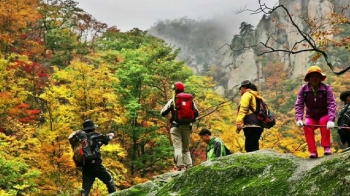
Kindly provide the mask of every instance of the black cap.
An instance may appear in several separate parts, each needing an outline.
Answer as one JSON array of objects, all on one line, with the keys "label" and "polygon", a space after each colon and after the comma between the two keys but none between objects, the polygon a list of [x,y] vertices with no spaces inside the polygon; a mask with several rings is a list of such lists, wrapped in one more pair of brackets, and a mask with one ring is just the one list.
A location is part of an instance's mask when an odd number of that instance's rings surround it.
[{"label": "black cap", "polygon": [[350,97],[350,91],[345,91],[340,94],[340,99],[344,102],[346,102],[346,99],[349,95]]},{"label": "black cap", "polygon": [[86,130],[93,130],[99,126],[97,125],[95,125],[93,121],[89,119],[87,120],[83,123],[83,128],[82,130],[86,132],[89,132]]},{"label": "black cap", "polygon": [[243,88],[241,87],[243,86],[247,86],[251,85],[251,81],[249,80],[245,80],[243,81],[242,81],[240,86],[239,89]]}]

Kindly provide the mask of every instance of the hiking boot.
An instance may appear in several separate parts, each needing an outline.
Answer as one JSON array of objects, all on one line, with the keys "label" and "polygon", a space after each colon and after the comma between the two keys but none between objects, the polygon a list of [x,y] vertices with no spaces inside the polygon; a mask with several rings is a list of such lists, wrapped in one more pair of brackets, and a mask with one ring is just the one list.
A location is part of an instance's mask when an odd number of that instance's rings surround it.
[{"label": "hiking boot", "polygon": [[315,158],[318,158],[318,154],[316,152],[312,152],[312,154],[311,152],[309,158],[311,159]]},{"label": "hiking boot", "polygon": [[325,147],[324,150],[324,155],[332,155],[332,152],[330,147]]},{"label": "hiking boot", "polygon": [[174,171],[185,171],[186,170],[186,166],[175,166],[174,169]]}]

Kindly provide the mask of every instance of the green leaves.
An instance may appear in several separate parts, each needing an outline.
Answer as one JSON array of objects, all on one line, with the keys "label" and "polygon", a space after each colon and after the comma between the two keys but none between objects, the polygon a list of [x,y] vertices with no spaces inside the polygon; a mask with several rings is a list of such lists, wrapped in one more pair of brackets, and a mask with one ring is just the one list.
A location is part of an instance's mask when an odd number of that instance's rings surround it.
[{"label": "green leaves", "polygon": [[39,176],[40,172],[36,170],[31,170],[29,165],[26,164],[22,159],[16,159],[6,160],[1,153],[0,155],[0,194],[17,195],[37,193],[38,191],[35,181]]}]

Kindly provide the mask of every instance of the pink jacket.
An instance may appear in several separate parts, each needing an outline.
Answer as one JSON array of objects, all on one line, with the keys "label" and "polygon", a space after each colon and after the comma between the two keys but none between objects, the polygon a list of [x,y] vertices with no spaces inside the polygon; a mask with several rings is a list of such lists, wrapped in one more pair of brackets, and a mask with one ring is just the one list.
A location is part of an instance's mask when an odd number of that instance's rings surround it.
[{"label": "pink jacket", "polygon": [[330,86],[323,83],[321,83],[319,89],[315,94],[312,89],[309,83],[302,86],[299,91],[295,106],[296,116],[296,120],[303,120],[304,111],[304,107],[306,107],[306,118],[311,118],[317,120],[326,115],[330,116],[329,117],[329,121],[335,122],[336,112],[336,102],[332,90]]}]

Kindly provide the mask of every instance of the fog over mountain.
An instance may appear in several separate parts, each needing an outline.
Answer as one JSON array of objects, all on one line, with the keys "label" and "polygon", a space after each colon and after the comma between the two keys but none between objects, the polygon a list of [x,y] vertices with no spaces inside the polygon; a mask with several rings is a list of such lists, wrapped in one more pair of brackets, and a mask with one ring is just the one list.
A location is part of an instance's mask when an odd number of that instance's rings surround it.
[{"label": "fog over mountain", "polygon": [[[204,19],[213,17],[218,18],[218,22],[227,24],[228,29],[238,29],[239,25],[243,21],[256,25],[261,17],[261,15],[252,15],[248,13],[244,13],[237,15],[233,13],[242,8],[256,9],[258,4],[258,0],[233,1],[235,0],[189,0],[191,1],[185,0],[134,0],[98,0],[98,4],[96,0],[76,0],[79,2],[79,6],[99,20],[106,23],[110,26],[114,25],[123,31],[126,31],[136,27],[143,30],[148,30],[157,20],[173,19],[185,17],[196,19]],[[269,5],[276,3],[276,0],[264,0],[264,2]]]}]

